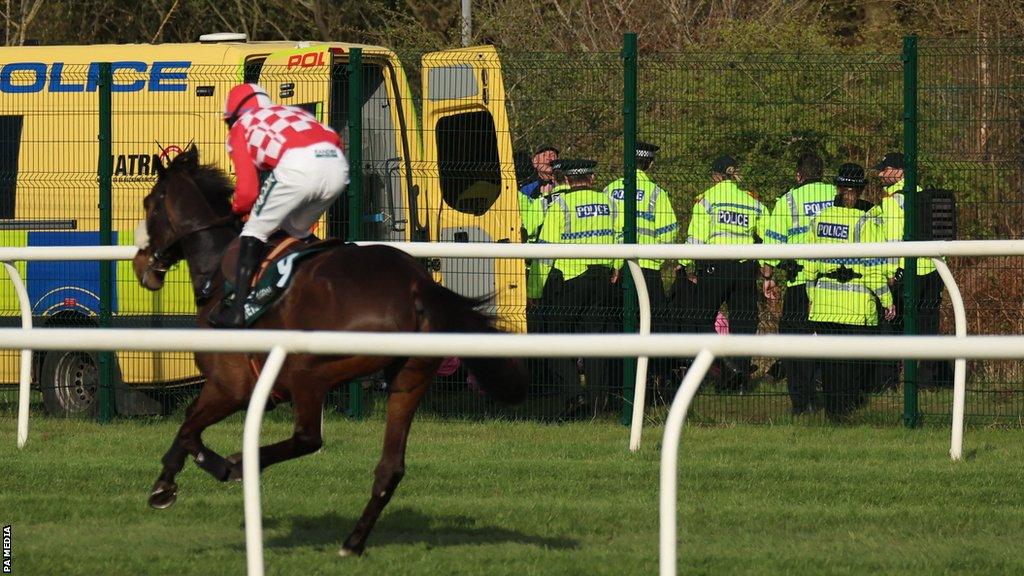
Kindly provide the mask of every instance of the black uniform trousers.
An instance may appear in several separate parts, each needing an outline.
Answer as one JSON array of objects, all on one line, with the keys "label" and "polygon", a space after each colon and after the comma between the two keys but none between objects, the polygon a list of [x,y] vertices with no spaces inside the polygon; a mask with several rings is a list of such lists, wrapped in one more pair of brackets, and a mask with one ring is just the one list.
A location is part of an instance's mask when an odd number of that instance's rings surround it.
[{"label": "black uniform trousers", "polygon": [[[843,420],[853,411],[865,403],[869,391],[877,388],[878,362],[864,359],[822,359],[817,362],[821,368],[822,384],[826,416],[833,420]],[[877,326],[852,325],[822,322],[811,322],[811,327],[817,334],[850,335],[874,335],[880,333]]]},{"label": "black uniform trousers", "polygon": [[[917,334],[922,335],[938,335],[940,326],[940,311],[944,286],[938,272],[934,271],[917,277],[915,298],[917,302]],[[953,362],[946,360],[921,360],[918,365],[918,384],[922,387],[951,387],[953,378]],[[887,332],[891,334],[902,335],[904,331],[904,315],[903,282],[902,280],[890,286],[896,307],[896,316],[892,322],[887,323]],[[898,382],[899,366],[898,362],[886,362],[885,377],[886,385],[894,387]]]},{"label": "black uniform trousers", "polygon": [[[673,305],[673,299],[665,292],[660,270],[641,268],[649,296],[651,311],[651,333],[673,333],[677,331],[676,311]],[[650,374],[663,379],[671,377],[671,371],[674,366],[675,362],[672,358],[658,357],[660,358],[650,358]],[[628,266],[622,269],[622,274],[629,274]]]},{"label": "black uniform trousers", "polygon": [[[797,414],[814,411],[816,396],[814,377],[816,362],[810,359],[787,358],[780,360],[786,377],[788,391],[792,404],[792,413]],[[813,331],[808,320],[809,302],[805,283],[785,288],[782,313],[777,330],[781,334],[809,334]]]},{"label": "black uniform trousers", "polygon": [[[603,333],[616,330],[621,318],[621,291],[618,285],[611,284],[612,269],[606,266],[591,266],[582,274],[569,280],[564,280],[561,270],[553,269],[545,289],[545,296],[549,296],[553,307],[553,319],[552,332],[563,333]],[[606,396],[609,392],[610,375],[615,363],[606,358],[587,358],[584,362],[586,378],[586,389],[581,389],[575,358],[556,358],[551,360],[556,385],[571,397],[582,394],[586,396]]]},{"label": "black uniform trousers", "polygon": [[[712,260],[696,262],[698,283],[694,288],[694,324],[697,332],[714,332],[716,315],[723,303],[728,305],[729,330],[731,334],[755,334],[758,323],[757,288],[756,278],[758,267],[757,260],[744,261]],[[750,357],[734,358],[732,363],[738,373],[739,386],[745,386],[749,378],[751,362]]]}]

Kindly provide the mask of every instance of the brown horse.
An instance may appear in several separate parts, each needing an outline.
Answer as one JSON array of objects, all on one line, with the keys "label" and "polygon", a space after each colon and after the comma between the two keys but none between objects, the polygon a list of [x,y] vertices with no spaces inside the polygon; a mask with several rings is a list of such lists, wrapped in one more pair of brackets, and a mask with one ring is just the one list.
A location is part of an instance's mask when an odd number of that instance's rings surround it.
[{"label": "brown horse", "polygon": [[[476,310],[483,302],[466,298],[438,285],[420,263],[401,251],[381,246],[363,247],[339,243],[306,259],[296,268],[291,285],[255,325],[260,329],[414,332],[495,332],[494,319]],[[412,418],[440,363],[440,358],[289,355],[275,384],[274,395],[293,402],[295,422],[293,437],[260,448],[260,468],[317,451],[322,446],[321,413],[327,392],[356,378],[382,371],[388,385],[384,448],[375,472],[372,495],[356,527],[343,544],[341,555],[361,554],[371,529],[405,473],[404,458]],[[158,180],[144,201],[146,217],[136,233],[142,240],[133,264],[138,281],[149,290],[160,290],[168,267],[183,259],[188,263],[197,306],[197,325],[207,327],[207,316],[222,297],[221,257],[238,235],[239,221],[230,214],[231,184],[219,169],[199,165],[198,150],[193,146],[164,167],[158,165]],[[201,434],[207,427],[245,407],[257,380],[249,354],[195,353],[196,363],[206,379],[201,391],[186,411],[186,418],[162,462],[163,468],[148,499],[151,507],[163,510],[177,500],[176,478],[190,453],[198,466],[220,481],[241,479],[241,454],[224,458],[203,444]],[[486,392],[501,402],[514,403],[522,400],[530,383],[521,361],[495,358],[464,359]],[[266,355],[258,355],[256,362],[261,366]]]}]

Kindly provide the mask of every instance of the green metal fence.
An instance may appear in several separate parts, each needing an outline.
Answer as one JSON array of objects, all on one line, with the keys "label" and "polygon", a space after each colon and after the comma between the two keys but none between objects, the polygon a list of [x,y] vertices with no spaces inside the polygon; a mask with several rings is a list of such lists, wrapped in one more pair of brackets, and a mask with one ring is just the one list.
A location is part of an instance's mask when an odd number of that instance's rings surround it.
[{"label": "green metal fence", "polygon": [[[598,161],[591,187],[601,192],[639,160],[629,153],[637,140],[660,146],[652,164],[637,165],[671,202],[668,215],[629,192],[637,182],[609,187],[614,211],[636,210],[641,216],[617,221],[624,238],[628,222],[644,231],[645,221],[672,222],[675,241],[686,242],[703,195],[712,185],[712,160],[728,154],[739,163],[739,186],[770,211],[796,183],[797,159],[813,151],[824,161],[822,180],[830,183],[841,163],[854,162],[868,168],[867,200],[878,204],[886,192],[872,167],[889,151],[904,151],[908,178],[956,192],[961,239],[1020,238],[1023,219],[1024,47],[908,41],[874,54],[840,48],[812,53],[637,53],[628,35],[621,53],[500,52],[500,59],[467,76],[465,53],[444,57],[399,53],[402,70],[393,70],[374,53],[338,52],[328,78],[311,71],[208,66],[189,69],[187,91],[197,97],[169,108],[113,95],[110,154],[102,154],[94,141],[77,142],[83,153],[110,160],[112,207],[87,223],[66,196],[85,197],[93,174],[83,170],[73,190],[24,155],[51,154],[65,137],[52,121],[48,132],[22,132],[18,118],[69,113],[7,96],[0,113],[0,209],[7,242],[15,244],[47,233],[33,228],[24,206],[32,187],[46,187],[53,194],[36,194],[37,210],[52,220],[76,220],[79,231],[100,230],[109,219],[112,238],[76,236],[75,243],[110,242],[128,245],[154,170],[147,167],[169,147],[197,143],[205,160],[224,164],[223,129],[186,135],[193,127],[218,116],[225,89],[242,78],[272,82],[274,96],[314,111],[343,135],[353,168],[349,192],[328,214],[320,234],[355,239],[421,239],[517,241],[520,230],[496,236],[507,223],[524,221],[531,202],[560,205],[545,184],[535,199],[524,193],[538,180],[553,177],[532,162],[538,148],[554,147],[561,158]],[[549,281],[549,263],[441,259],[423,262],[460,289],[478,294],[503,288],[524,298],[498,300],[492,309],[509,328],[525,331],[628,331],[636,328],[629,283],[602,262],[589,263],[590,283]],[[626,415],[632,393],[631,360],[532,361],[535,382],[527,404],[514,408],[499,407],[481,395],[471,376],[452,358],[425,402],[424,409],[443,416],[569,419]],[[724,278],[748,293],[718,309],[707,267],[667,261],[647,266],[656,296],[654,331],[756,330],[759,334],[778,332],[784,294],[770,301],[761,294],[760,269],[753,263],[735,265],[744,276]],[[754,358],[750,375],[742,376],[742,358],[718,363],[692,410],[701,421],[816,421],[825,417],[820,409],[795,417],[786,375],[773,358]],[[188,354],[122,354],[111,368],[113,407],[126,414],[173,411],[195,393],[196,372]],[[98,305],[71,318],[64,306],[39,308],[38,325],[54,320],[101,323],[108,309],[114,326],[188,326],[191,288],[183,269],[172,275],[163,295],[139,290],[127,264],[117,264],[109,309]],[[1019,259],[954,259],[949,262],[967,301],[970,333],[1021,333],[1023,297]],[[946,418],[951,404],[951,375],[940,371],[926,382],[897,363],[870,366],[879,385],[857,400],[853,420],[909,424]],[[1018,392],[1022,366],[1014,362],[973,362],[969,370],[968,416],[974,421],[1017,422],[1024,411]],[[649,417],[656,421],[671,398],[688,358],[652,359]],[[331,404],[354,417],[372,413],[382,398],[385,383],[372,376],[337,393]],[[86,354],[69,363],[71,378],[61,385],[78,395],[99,398],[101,357]],[[76,282],[81,266],[48,267],[49,281]],[[17,306],[3,280],[2,320],[15,326]],[[910,313],[903,326],[882,322],[875,332],[919,329]],[[952,333],[948,299],[942,299],[941,333]],[[813,374],[815,406],[824,403],[820,367]],[[34,292],[45,286],[31,265],[22,267]],[[477,103],[437,111],[451,95]],[[101,116],[100,89],[91,105],[74,113]],[[154,387],[120,374],[145,375],[171,384]],[[16,355],[0,357],[3,372],[16,374]],[[149,142],[154,123],[170,134],[168,141]],[[83,404],[85,413],[109,417],[90,401]],[[892,292],[914,290],[907,276]],[[430,160],[424,151],[434,146],[440,157]],[[77,76],[68,68],[63,79],[72,84]],[[319,100],[303,100],[304,94],[324,94]],[[45,386],[41,361],[36,383]],[[883,372],[897,377],[882,383]]]},{"label": "green metal fence", "polygon": [[[922,39],[919,46],[919,76],[918,80],[920,185],[952,189],[957,192],[960,239],[1021,238],[1024,229],[1024,45],[1017,43],[991,43],[978,40],[953,42]],[[1023,263],[1020,258],[953,258],[948,262],[962,290],[967,312],[969,334],[1020,334],[1023,328],[1024,286],[1020,280]],[[967,415],[970,422],[1018,422],[1024,407],[1022,396],[1024,372],[1019,361],[969,362],[968,375]],[[924,418],[948,422],[949,390],[922,390],[920,406]],[[945,305],[942,312],[943,333],[952,332],[952,313]]]}]

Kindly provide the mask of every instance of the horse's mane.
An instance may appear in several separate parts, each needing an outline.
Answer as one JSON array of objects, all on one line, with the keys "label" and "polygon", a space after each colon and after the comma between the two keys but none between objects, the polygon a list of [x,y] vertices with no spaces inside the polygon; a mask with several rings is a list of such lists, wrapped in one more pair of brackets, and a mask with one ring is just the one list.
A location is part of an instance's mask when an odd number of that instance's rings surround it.
[{"label": "horse's mane", "polygon": [[193,181],[206,200],[210,207],[217,213],[223,215],[229,214],[231,209],[230,199],[234,191],[234,187],[225,173],[219,168],[212,164],[201,165],[192,163],[197,160],[198,152],[191,151],[179,155],[168,164],[167,171],[171,173],[177,171],[186,173]]},{"label": "horse's mane", "polygon": [[193,172],[192,177],[198,187],[210,205],[216,212],[225,214],[230,212],[231,205],[230,199],[234,191],[234,187],[224,172],[213,164],[208,165],[201,165]]}]

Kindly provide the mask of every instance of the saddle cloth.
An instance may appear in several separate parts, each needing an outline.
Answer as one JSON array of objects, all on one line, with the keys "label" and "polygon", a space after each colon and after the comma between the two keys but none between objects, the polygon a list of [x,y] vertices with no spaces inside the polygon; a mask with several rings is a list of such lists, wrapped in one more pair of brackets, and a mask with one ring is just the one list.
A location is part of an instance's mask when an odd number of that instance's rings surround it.
[{"label": "saddle cloth", "polygon": [[[264,314],[280,297],[288,288],[299,263],[309,257],[331,248],[342,245],[344,241],[336,239],[321,240],[313,236],[300,240],[280,232],[269,239],[265,256],[253,278],[244,306],[246,326],[250,326]],[[224,304],[228,304],[233,300],[234,282],[236,276],[238,253],[238,241],[231,244],[222,258],[221,269],[225,279],[224,292]]]}]

